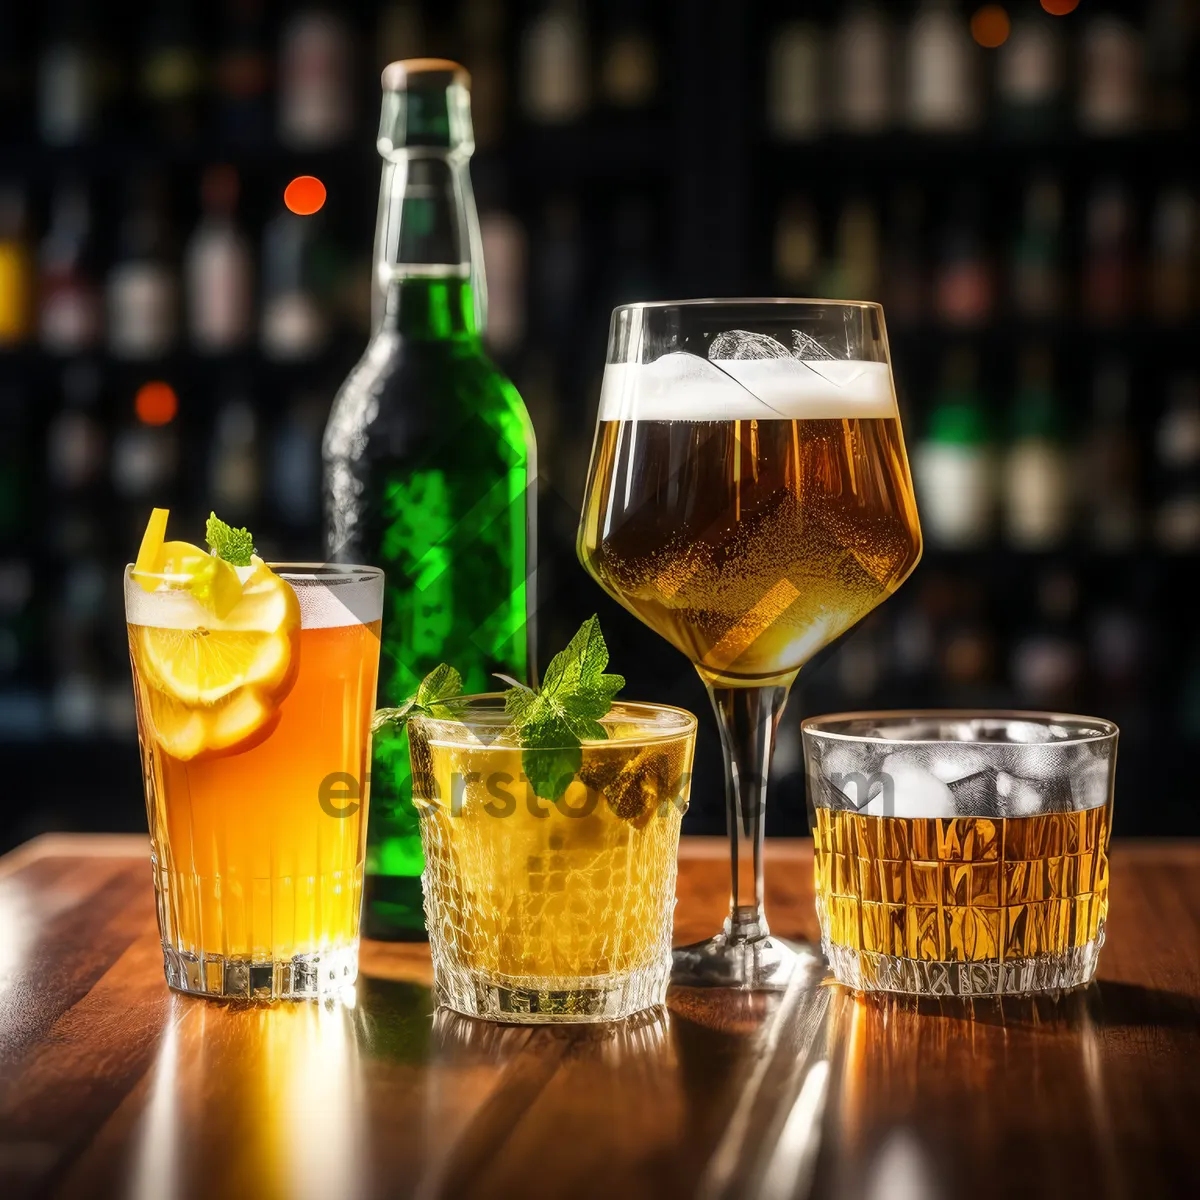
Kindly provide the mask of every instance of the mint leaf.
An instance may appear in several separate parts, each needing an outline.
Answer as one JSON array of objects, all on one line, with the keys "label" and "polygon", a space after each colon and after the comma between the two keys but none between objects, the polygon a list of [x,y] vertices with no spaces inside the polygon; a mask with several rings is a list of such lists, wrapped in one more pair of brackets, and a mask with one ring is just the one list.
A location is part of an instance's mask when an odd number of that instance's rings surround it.
[{"label": "mint leaf", "polygon": [[413,712],[439,719],[454,719],[454,714],[451,702],[461,694],[462,684],[460,673],[443,663],[434,668],[421,682],[416,693],[405,700],[400,706],[380,708],[375,711],[371,724],[371,732],[377,732],[388,725],[402,730]]},{"label": "mint leaf", "polygon": [[551,716],[544,719],[528,722],[521,730],[522,768],[535,794],[544,799],[555,801],[563,795],[582,765],[582,749],[577,739],[572,742],[571,730]]},{"label": "mint leaf", "polygon": [[414,698],[415,705],[427,714],[442,719],[449,719],[452,715],[449,709],[443,702],[462,694],[462,679],[458,671],[444,663],[440,664],[423,679]]},{"label": "mint leaf", "polygon": [[557,800],[582,762],[582,740],[605,740],[607,732],[599,720],[610,710],[614,696],[626,685],[623,676],[604,673],[610,657],[595,614],[583,624],[565,649],[551,659],[539,692],[518,686],[505,692],[505,712],[521,739],[523,768],[537,796]]},{"label": "mint leaf", "polygon": [[398,707],[385,707],[377,709],[372,717],[371,726],[372,733],[378,732],[385,727],[391,725],[402,728],[415,704],[415,697],[411,697]]},{"label": "mint leaf", "polygon": [[211,512],[206,524],[205,536],[208,545],[217,556],[234,566],[251,566],[251,556],[256,554],[252,536],[246,528],[236,529],[217,518],[215,512]]}]

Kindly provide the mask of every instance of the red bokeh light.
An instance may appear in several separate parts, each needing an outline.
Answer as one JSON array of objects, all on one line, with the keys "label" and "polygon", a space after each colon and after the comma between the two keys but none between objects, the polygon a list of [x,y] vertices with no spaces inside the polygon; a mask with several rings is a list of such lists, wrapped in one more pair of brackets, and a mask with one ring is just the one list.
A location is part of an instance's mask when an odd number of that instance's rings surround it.
[{"label": "red bokeh light", "polygon": [[1008,39],[1011,29],[1011,21],[1006,11],[1001,5],[985,5],[976,11],[971,19],[970,26],[973,39],[980,45],[986,48],[997,48]]},{"label": "red bokeh light", "polygon": [[319,211],[325,202],[327,193],[325,185],[315,177],[306,175],[294,178],[286,187],[284,193],[284,202],[289,210],[299,215],[310,215]]},{"label": "red bokeh light", "polygon": [[161,381],[151,381],[142,385],[136,393],[135,402],[135,410],[138,420],[145,424],[154,426],[165,425],[175,418],[178,411],[178,398],[176,392],[168,383]]},{"label": "red bokeh light", "polygon": [[1060,16],[1069,14],[1077,8],[1080,0],[1041,0],[1041,6],[1048,13],[1052,15]]}]

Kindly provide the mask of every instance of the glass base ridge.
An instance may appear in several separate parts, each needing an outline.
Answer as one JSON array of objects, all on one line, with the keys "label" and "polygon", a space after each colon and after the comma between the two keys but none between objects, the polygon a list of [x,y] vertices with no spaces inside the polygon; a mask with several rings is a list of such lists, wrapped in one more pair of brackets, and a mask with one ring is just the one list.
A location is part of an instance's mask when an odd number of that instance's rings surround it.
[{"label": "glass base ridge", "polygon": [[435,969],[435,997],[438,1004],[465,1015],[506,1023],[535,1024],[614,1021],[664,1004],[671,965],[666,961],[618,975],[590,977],[490,977],[442,962]]},{"label": "glass base ridge", "polygon": [[889,992],[931,996],[978,996],[1023,995],[1058,991],[1084,986],[1094,978],[1104,937],[1103,928],[1097,939],[1054,953],[1046,953],[1031,957],[971,962],[917,960],[834,945],[823,939],[822,946],[836,980],[854,991]]},{"label": "glass base ridge", "polygon": [[263,960],[184,951],[163,945],[165,975],[170,988],[181,992],[207,997],[264,1001],[317,998],[334,994],[355,981],[358,973],[358,947],[357,943],[349,946],[335,947],[280,960]]}]

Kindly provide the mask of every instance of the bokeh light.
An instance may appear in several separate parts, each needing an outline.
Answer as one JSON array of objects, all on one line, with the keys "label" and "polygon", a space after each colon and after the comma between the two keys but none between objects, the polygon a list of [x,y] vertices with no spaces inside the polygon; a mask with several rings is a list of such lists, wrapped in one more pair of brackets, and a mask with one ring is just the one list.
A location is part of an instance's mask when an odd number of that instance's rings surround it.
[{"label": "bokeh light", "polygon": [[1080,0],[1041,0],[1041,6],[1048,13],[1052,15],[1060,16],[1069,14],[1077,8]]},{"label": "bokeh light", "polygon": [[325,202],[327,193],[325,185],[315,176],[304,175],[294,178],[287,186],[284,192],[284,202],[289,210],[299,215],[312,215],[321,209]]},{"label": "bokeh light", "polygon": [[986,48],[996,48],[1003,44],[1009,36],[1011,29],[1010,19],[1005,9],[999,5],[985,5],[976,11],[971,19],[971,32],[974,39],[978,44]]},{"label": "bokeh light", "polygon": [[176,392],[168,383],[161,381],[149,381],[140,387],[135,396],[135,410],[138,420],[145,424],[155,426],[164,425],[173,420],[178,411],[178,398]]}]

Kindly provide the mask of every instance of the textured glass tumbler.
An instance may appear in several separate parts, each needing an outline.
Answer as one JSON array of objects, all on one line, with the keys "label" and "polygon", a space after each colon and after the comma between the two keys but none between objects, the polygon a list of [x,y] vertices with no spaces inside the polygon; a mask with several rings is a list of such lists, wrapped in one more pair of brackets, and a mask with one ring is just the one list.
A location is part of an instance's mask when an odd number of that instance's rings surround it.
[{"label": "textured glass tumbler", "polygon": [[[375,702],[383,576],[374,568],[276,564],[274,571],[294,592],[299,628],[289,631],[289,651],[280,647],[271,605],[239,605],[221,620],[164,576],[162,590],[148,591],[125,572],[125,598],[157,907],[167,981],[176,990],[207,996],[266,1000],[308,998],[339,990],[356,979],[366,828],[370,725]],[[240,685],[181,700],[179,681],[201,660],[243,665]],[[268,692],[263,679],[282,653],[287,655],[287,671]],[[225,733],[234,719],[253,730],[231,743]]]},{"label": "textured glass tumbler", "polygon": [[838,981],[855,990],[966,996],[1037,993],[1080,986],[1095,976],[1108,907],[1108,850],[1118,729],[1108,721],[1059,713],[846,713],[802,722],[814,848],[816,899],[824,952]]},{"label": "textured glass tumbler", "polygon": [[437,1003],[468,1015],[518,1023],[579,1022],[619,1019],[663,1003],[671,967],[671,943],[680,821],[688,799],[696,722],[689,712],[654,704],[617,703],[602,721],[609,738],[585,743],[574,759],[563,755],[565,790],[554,800],[537,795],[525,774],[524,752],[510,733],[501,696],[469,697],[451,721],[419,716],[409,721],[414,797],[419,810],[426,866],[422,876]]}]

